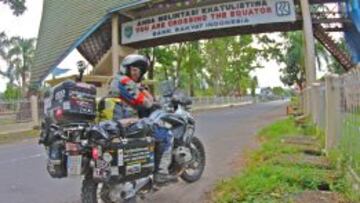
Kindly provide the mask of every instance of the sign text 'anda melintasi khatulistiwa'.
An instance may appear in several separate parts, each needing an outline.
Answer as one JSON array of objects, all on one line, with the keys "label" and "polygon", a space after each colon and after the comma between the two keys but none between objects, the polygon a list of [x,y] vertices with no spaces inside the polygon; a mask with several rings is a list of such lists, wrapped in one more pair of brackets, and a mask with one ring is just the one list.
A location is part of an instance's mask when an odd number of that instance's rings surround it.
[{"label": "sign text 'anda melintasi khatulistiwa'", "polygon": [[249,0],[245,1],[236,1],[188,9],[159,15],[135,20],[129,22],[123,23],[121,27],[122,31],[122,44],[126,44],[136,42],[157,38],[174,35],[208,30],[251,25],[263,24],[281,22],[290,22],[296,20],[295,9],[293,0]]}]

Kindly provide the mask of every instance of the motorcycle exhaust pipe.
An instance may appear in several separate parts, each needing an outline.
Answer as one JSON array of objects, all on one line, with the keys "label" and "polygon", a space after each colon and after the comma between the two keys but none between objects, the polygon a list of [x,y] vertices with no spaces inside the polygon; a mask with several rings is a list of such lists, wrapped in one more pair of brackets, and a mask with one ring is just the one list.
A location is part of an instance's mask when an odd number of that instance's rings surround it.
[{"label": "motorcycle exhaust pipe", "polygon": [[138,191],[140,190],[152,181],[151,177],[146,177],[137,180],[133,182],[128,182],[114,186],[111,190],[109,194],[111,201],[116,202],[120,202],[118,201],[129,199],[135,197]]}]

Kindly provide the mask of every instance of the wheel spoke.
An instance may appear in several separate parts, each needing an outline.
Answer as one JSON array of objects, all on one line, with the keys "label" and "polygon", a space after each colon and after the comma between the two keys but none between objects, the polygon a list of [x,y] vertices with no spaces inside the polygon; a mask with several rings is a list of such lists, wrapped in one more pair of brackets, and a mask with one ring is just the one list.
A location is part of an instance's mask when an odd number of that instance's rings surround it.
[{"label": "wheel spoke", "polygon": [[192,167],[195,169],[199,167],[200,165],[198,161],[196,161],[192,163]]},{"label": "wheel spoke", "polygon": [[185,169],[188,174],[193,174],[199,172],[200,168],[198,167],[201,166],[200,162],[202,161],[198,159],[201,159],[201,156],[199,156],[199,152],[195,145],[193,144],[191,144],[191,148],[193,155],[193,159],[186,169]]},{"label": "wheel spoke", "polygon": [[191,141],[190,147],[192,156],[192,159],[185,168],[185,169],[181,177],[184,181],[191,183],[196,181],[199,180],[203,172],[205,165],[206,157],[204,148],[201,142],[197,137],[193,137]]}]

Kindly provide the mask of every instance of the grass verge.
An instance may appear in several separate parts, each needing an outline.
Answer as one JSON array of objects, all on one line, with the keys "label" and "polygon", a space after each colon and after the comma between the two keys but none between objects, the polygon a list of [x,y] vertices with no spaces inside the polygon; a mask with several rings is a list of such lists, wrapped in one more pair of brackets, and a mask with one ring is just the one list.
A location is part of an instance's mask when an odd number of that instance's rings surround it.
[{"label": "grass verge", "polygon": [[32,130],[28,131],[14,133],[4,134],[0,134],[0,144],[7,144],[17,142],[22,140],[31,138],[35,138],[39,137],[39,131],[37,130]]},{"label": "grass verge", "polygon": [[258,134],[262,144],[260,148],[251,154],[248,162],[243,172],[236,176],[218,183],[212,195],[213,202],[243,202],[270,203],[291,202],[291,197],[297,193],[308,190],[327,190],[339,192],[346,195],[347,189],[346,183],[342,177],[342,174],[338,174],[335,170],[321,168],[304,163],[290,163],[286,160],[281,161],[281,157],[303,154],[304,149],[296,145],[283,144],[284,137],[289,138],[296,136],[310,136],[317,144],[313,145],[321,150],[323,139],[323,134],[312,125],[307,122],[301,127],[297,127],[294,120],[291,117],[274,123],[262,129]]}]

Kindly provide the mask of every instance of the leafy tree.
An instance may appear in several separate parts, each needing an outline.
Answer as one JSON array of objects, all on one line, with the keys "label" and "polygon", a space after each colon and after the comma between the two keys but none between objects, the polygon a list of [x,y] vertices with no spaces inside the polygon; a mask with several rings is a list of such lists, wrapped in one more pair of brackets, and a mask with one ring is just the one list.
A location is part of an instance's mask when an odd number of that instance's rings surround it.
[{"label": "leafy tree", "polygon": [[[197,95],[225,95],[234,94],[238,95],[245,94],[247,89],[251,88],[256,89],[257,81],[250,77],[250,72],[256,68],[261,68],[259,62],[270,57],[277,56],[276,52],[281,49],[276,49],[278,45],[272,41],[276,46],[271,45],[265,38],[258,42],[268,45],[257,48],[257,42],[252,35],[243,36],[227,37],[201,41],[180,43],[141,50],[141,53],[148,55],[152,62],[154,69],[154,78],[157,80],[171,79],[176,81],[176,85],[180,88],[187,89],[191,96]],[[149,74],[150,78],[153,74]]]},{"label": "leafy tree", "polygon": [[9,79],[9,84],[14,85],[14,82],[16,78],[13,67],[9,67],[11,66],[10,60],[11,56],[10,57],[9,51],[10,41],[6,35],[5,32],[1,32],[0,35],[0,60],[4,61],[6,65],[6,67],[0,67],[0,75]]},{"label": "leafy tree", "polygon": [[8,84],[6,89],[3,95],[3,97],[5,101],[9,101],[18,100],[20,97],[21,99],[21,89],[18,87],[14,85]]},{"label": "leafy tree", "polygon": [[284,50],[285,50],[284,56],[282,60],[285,64],[285,68],[281,69],[282,75],[280,78],[282,82],[286,85],[291,86],[296,84],[302,91],[305,80],[305,59],[303,46],[304,46],[303,36],[301,32],[292,32],[284,35],[286,39]]},{"label": "leafy tree", "polygon": [[229,37],[225,37],[227,38],[222,38],[212,39],[205,42],[204,52],[204,56],[206,59],[206,66],[209,76],[207,79],[207,83],[211,85],[214,89],[216,95],[222,95],[222,85],[223,87],[225,81],[224,78],[224,72],[225,68],[230,66],[228,55],[229,53],[229,47],[231,38]]},{"label": "leafy tree", "polygon": [[4,4],[8,5],[13,12],[14,15],[18,16],[24,13],[26,9],[27,9],[25,4],[26,0],[0,0],[0,2],[2,2]]},{"label": "leafy tree", "polygon": [[252,79],[250,76],[251,71],[257,68],[261,68],[259,61],[263,56],[263,50],[253,47],[254,40],[253,36],[249,35],[243,36],[234,38],[235,42],[231,44],[231,53],[230,57],[231,63],[231,68],[234,74],[230,75],[229,81],[234,80],[228,85],[236,84],[237,90],[240,94],[246,94],[246,90],[251,87]]},{"label": "leafy tree", "polygon": [[[195,91],[196,87],[199,82],[199,78],[197,76],[202,75],[196,70],[201,70],[202,65],[202,61],[201,50],[200,42],[188,42],[184,43],[174,44],[170,45],[144,49],[140,51],[143,54],[148,55],[150,59],[154,68],[154,78],[159,81],[164,80],[174,80],[177,87],[184,88],[189,90],[190,95],[195,95]],[[150,78],[151,74],[148,74],[149,78]]]},{"label": "leafy tree", "polygon": [[[148,48],[140,50],[140,53],[146,55],[150,60],[151,66],[148,75],[148,79],[153,80],[155,79],[161,81],[170,79],[170,74],[175,58],[174,54],[172,50],[170,50],[168,46],[158,46],[160,47],[156,47]],[[154,88],[152,85],[150,86],[152,93],[154,93]]]},{"label": "leafy tree", "polygon": [[[281,62],[285,63],[285,68],[281,69],[282,75],[280,79],[286,85],[291,86],[295,84],[301,89],[303,89],[306,78],[305,77],[305,69],[304,40],[302,32],[293,32],[282,35],[286,41],[283,48],[283,57],[279,57]],[[343,73],[342,67],[338,63],[328,52],[325,47],[318,42],[315,42],[315,57],[317,69],[321,69],[326,66],[329,71],[337,73]],[[340,43],[341,49],[346,50],[344,43]]]},{"label": "leafy tree", "polygon": [[283,50],[284,46],[282,41],[277,40],[270,38],[269,34],[260,34],[255,36],[257,42],[261,47],[261,56],[264,60],[269,61],[267,60],[273,59],[279,61],[283,61],[284,59]]},{"label": "leafy tree", "polygon": [[181,88],[185,88],[186,86],[186,71],[184,67],[185,61],[186,63],[187,53],[187,49],[188,43],[183,42],[181,43],[173,44],[167,46],[168,52],[171,56],[172,60],[172,63],[170,67],[168,67],[169,72],[167,73],[169,78],[173,80],[174,80],[175,84],[176,87]]},{"label": "leafy tree", "polygon": [[3,59],[5,56],[6,55],[5,50],[8,45],[9,41],[8,43],[8,39],[5,33],[6,32],[1,32],[0,35],[0,57]]},{"label": "leafy tree", "polygon": [[237,94],[244,94],[251,84],[250,71],[261,67],[258,62],[262,55],[262,50],[258,49],[253,46],[254,38],[250,35],[243,36],[229,37],[209,40],[205,45],[205,57],[209,60],[206,60],[207,64],[207,69],[210,74],[210,82],[214,87],[217,95]]},{"label": "leafy tree", "polygon": [[287,93],[286,92],[282,87],[273,87],[272,92],[275,94],[273,95],[279,96],[283,96]]},{"label": "leafy tree", "polygon": [[282,75],[280,78],[282,82],[286,85],[291,86],[295,84],[302,90],[304,87],[305,79],[305,64],[304,45],[303,34],[300,32],[291,32],[284,35],[286,41],[284,49],[285,50],[283,59],[282,59],[285,64],[285,68],[281,69]]},{"label": "leafy tree", "polygon": [[183,66],[185,70],[186,71],[182,74],[186,77],[186,85],[188,89],[190,96],[195,96],[196,89],[200,89],[201,87],[201,83],[204,76],[202,72],[202,71],[204,64],[204,60],[201,54],[201,46],[200,42],[189,42],[184,46],[186,46],[185,59]]}]

